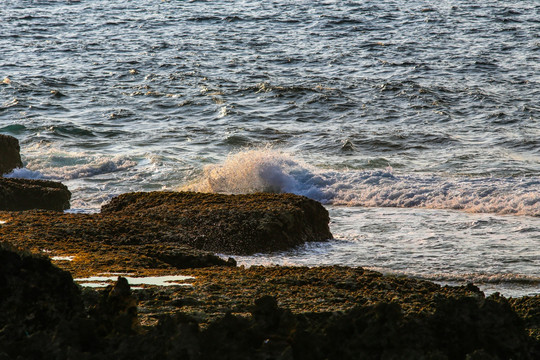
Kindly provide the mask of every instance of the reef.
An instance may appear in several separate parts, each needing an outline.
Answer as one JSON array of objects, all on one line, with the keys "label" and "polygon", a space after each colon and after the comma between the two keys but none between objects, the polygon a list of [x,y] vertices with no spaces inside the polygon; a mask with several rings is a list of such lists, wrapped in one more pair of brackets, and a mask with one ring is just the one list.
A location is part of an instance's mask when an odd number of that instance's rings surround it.
[{"label": "reef", "polygon": [[[540,296],[508,299],[497,294],[487,296],[474,285],[451,287],[405,277],[387,276],[362,268],[334,267],[238,267],[232,257],[226,260],[214,253],[223,250],[241,254],[287,248],[306,241],[323,241],[331,237],[328,227],[328,214],[320,204],[299,196],[284,194],[223,195],[190,193],[155,192],[125,194],[114,199],[97,214],[73,214],[44,210],[0,211],[0,359],[284,359],[535,359],[540,357]],[[193,277],[166,286],[142,285],[135,289],[130,286],[128,276],[181,275]],[[81,287],[74,282],[92,282],[87,277],[113,274],[118,279],[99,289]]]},{"label": "reef", "polygon": [[152,269],[156,271],[216,265],[235,265],[233,260],[226,261],[212,253],[246,254],[258,251],[273,251],[287,249],[307,241],[321,241],[332,237],[328,227],[328,213],[320,204],[307,198],[290,194],[225,195],[184,192],[129,193],[119,196],[103,207],[102,212],[94,214],[74,214],[45,211],[0,212],[0,220],[6,221],[0,228],[0,239],[6,239],[14,245],[31,250],[36,253],[47,252],[52,256],[74,257],[69,263],[69,271],[79,274],[110,271],[134,273],[141,269]]},{"label": "reef", "polygon": [[[419,359],[536,359],[540,353],[540,341],[528,335],[524,320],[512,307],[511,302],[497,294],[487,297],[474,286],[442,287],[429,282],[397,277],[391,277],[359,268],[328,267],[314,268],[255,267],[247,269],[236,267],[214,267],[189,271],[196,277],[191,286],[149,287],[133,291],[125,278],[119,277],[117,282],[101,290],[81,289],[73,283],[70,274],[51,265],[48,259],[15,250],[6,245],[0,246],[0,359],[229,359]],[[529,306],[527,298],[518,305],[523,309]]]},{"label": "reef", "polygon": [[106,216],[119,215],[128,216],[146,224],[151,223],[158,224],[166,230],[160,240],[183,243],[198,249],[222,253],[239,254],[249,254],[289,249],[308,241],[325,241],[332,238],[329,228],[329,216],[327,210],[319,203],[306,197],[290,194],[276,194],[262,193],[242,195],[230,195],[210,193],[182,192],[152,192],[148,193],[130,193],[121,195],[111,200],[109,204],[103,206],[101,213]]}]

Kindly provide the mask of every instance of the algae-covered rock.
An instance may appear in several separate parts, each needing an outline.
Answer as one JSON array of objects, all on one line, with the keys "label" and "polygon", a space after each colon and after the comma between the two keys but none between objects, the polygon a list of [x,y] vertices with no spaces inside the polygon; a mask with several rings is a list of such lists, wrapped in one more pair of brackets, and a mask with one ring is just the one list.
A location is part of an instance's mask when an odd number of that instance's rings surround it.
[{"label": "algae-covered rock", "polygon": [[323,241],[333,237],[328,228],[329,216],[327,210],[319,203],[306,197],[289,194],[271,194],[265,193],[238,195],[232,195],[186,192],[152,192],[148,193],[132,193],[124,194],[112,199],[110,203],[102,207],[102,214],[120,214],[129,215],[138,219],[142,222],[154,221],[160,223],[166,238],[170,241],[184,243],[199,249],[230,254],[252,254],[258,252],[268,252],[288,249],[308,241]]},{"label": "algae-covered rock", "polygon": [[[528,336],[523,322],[512,309],[506,299],[497,295],[487,297],[472,287],[441,287],[430,282],[386,276],[368,270],[337,267],[315,268],[208,268],[195,271],[194,287],[146,288],[134,293],[125,278],[120,277],[116,283],[98,292],[91,290],[81,291],[73,282],[69,274],[54,267],[47,259],[19,252],[0,242],[0,359],[216,359],[374,359],[538,359],[538,341]],[[141,314],[158,307],[162,312],[156,325],[145,326],[140,323]],[[538,309],[533,298],[524,299],[513,303],[522,312],[534,315]],[[203,313],[213,307],[223,314],[204,322]],[[191,315],[183,311],[190,307],[196,308]]]},{"label": "algae-covered rock", "polygon": [[20,148],[18,140],[12,136],[0,134],[0,175],[8,173],[15,169],[23,166],[20,154]]},{"label": "algae-covered rock", "polygon": [[12,178],[0,178],[0,210],[17,211],[35,209],[41,209],[61,211],[69,209],[70,203],[71,193],[66,186],[58,182],[42,180],[35,180]]},{"label": "algae-covered rock", "polygon": [[67,214],[48,211],[6,212],[0,219],[7,221],[0,229],[0,239],[8,241],[18,246],[39,251],[48,250],[54,256],[74,256],[72,261],[61,266],[84,276],[84,267],[90,272],[97,271],[131,272],[140,269],[178,269],[219,265],[235,266],[234,259],[225,260],[209,252],[240,254],[287,249],[307,241],[325,240],[332,237],[328,227],[328,212],[318,203],[304,197],[286,194],[222,195],[218,194],[156,192],[124,194],[112,200],[99,214]]},{"label": "algae-covered rock", "polygon": [[71,261],[65,261],[58,264],[80,277],[103,272],[123,272],[134,273],[142,269],[149,270],[155,269],[160,270],[213,266],[217,265],[234,266],[235,262],[231,260],[227,261],[211,253],[176,242],[167,242],[166,231],[159,222],[149,221],[143,222],[136,218],[119,214],[75,214],[33,210],[21,212],[0,212],[0,217],[5,223],[0,225],[0,240],[7,241],[16,246],[29,249],[35,252],[45,252],[51,256],[71,257]]}]

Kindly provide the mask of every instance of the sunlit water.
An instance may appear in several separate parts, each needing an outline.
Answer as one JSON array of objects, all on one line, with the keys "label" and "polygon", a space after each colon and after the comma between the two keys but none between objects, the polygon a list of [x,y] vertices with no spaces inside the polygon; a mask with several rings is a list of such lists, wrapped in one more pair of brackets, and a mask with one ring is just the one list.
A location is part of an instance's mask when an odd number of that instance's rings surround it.
[{"label": "sunlit water", "polygon": [[241,263],[334,264],[361,266],[453,284],[474,281],[484,289],[509,295],[540,294],[540,4],[536,1],[338,1],[132,1],[120,3],[101,0],[73,1],[12,1],[1,4],[0,22],[0,132],[19,138],[25,167],[7,176],[60,180],[73,191],[72,212],[95,211],[113,196],[128,191],[185,189],[231,193],[260,191],[293,192],[319,200],[330,210],[334,240],[321,244],[310,244],[290,252],[241,258]]}]

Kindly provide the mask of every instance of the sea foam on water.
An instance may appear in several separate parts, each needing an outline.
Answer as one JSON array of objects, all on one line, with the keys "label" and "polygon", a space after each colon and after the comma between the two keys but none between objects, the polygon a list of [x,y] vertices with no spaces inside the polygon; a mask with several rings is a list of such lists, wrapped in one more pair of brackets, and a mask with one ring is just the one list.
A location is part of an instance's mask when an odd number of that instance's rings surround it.
[{"label": "sea foam on water", "polygon": [[269,148],[243,151],[229,155],[222,164],[209,165],[205,167],[200,177],[190,184],[182,187],[181,190],[235,194],[261,192],[292,193],[309,197],[326,204],[351,206],[450,209],[478,213],[489,213],[540,216],[540,182],[538,178],[521,179],[499,178],[444,177],[426,174],[404,175],[396,174],[389,169],[383,170],[346,170],[342,171],[321,169],[305,164],[286,152]]}]

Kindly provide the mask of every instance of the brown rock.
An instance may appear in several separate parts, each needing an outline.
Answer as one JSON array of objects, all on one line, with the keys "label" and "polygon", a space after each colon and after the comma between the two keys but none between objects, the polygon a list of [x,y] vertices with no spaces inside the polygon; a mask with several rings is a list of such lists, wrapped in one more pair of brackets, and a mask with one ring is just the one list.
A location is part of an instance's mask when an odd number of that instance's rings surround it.
[{"label": "brown rock", "polygon": [[[87,273],[104,272],[136,272],[141,269],[155,269],[164,270],[203,267],[218,265],[235,266],[234,259],[225,260],[209,252],[244,254],[260,251],[271,251],[289,248],[307,241],[321,241],[332,237],[328,227],[328,212],[318,203],[304,197],[286,194],[227,195],[191,193],[154,192],[148,193],[125,194],[115,199],[98,214],[69,214],[39,211],[31,211],[19,213],[0,213],[0,220],[8,221],[0,227],[0,238],[17,246],[38,251],[47,250],[53,256],[74,256],[73,261],[63,263],[62,267],[84,277]],[[13,203],[0,197],[0,206]],[[15,183],[17,179],[3,179]]]},{"label": "brown rock", "polygon": [[14,169],[23,166],[22,161],[20,155],[20,148],[19,143],[17,139],[11,136],[0,134],[0,175],[11,172]]},{"label": "brown rock", "polygon": [[232,195],[186,192],[151,192],[149,193],[131,193],[120,195],[102,208],[102,214],[119,214],[128,215],[142,222],[158,222],[163,229],[163,238],[169,241],[183,243],[203,250],[235,254],[252,254],[258,252],[268,252],[288,249],[308,241],[324,241],[333,237],[328,228],[329,216],[327,211],[320,203],[302,196],[290,194],[274,194],[264,193],[237,195]]},{"label": "brown rock", "polygon": [[70,203],[71,193],[65,185],[57,182],[41,180],[34,180],[10,178],[0,178],[0,210],[17,211],[33,209],[41,209],[62,211],[70,208]]}]

